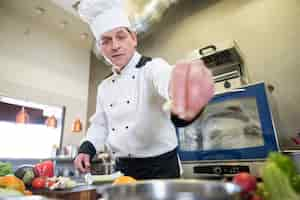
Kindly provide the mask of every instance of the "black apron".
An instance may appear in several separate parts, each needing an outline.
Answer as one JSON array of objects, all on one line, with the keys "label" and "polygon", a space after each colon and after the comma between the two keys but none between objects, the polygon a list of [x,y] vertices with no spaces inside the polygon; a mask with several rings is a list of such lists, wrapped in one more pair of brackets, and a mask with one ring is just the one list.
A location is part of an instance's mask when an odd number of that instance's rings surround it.
[{"label": "black apron", "polygon": [[138,180],[143,179],[163,179],[180,178],[180,169],[178,161],[177,152],[175,148],[174,150],[158,156],[153,157],[141,158],[116,158],[116,170],[121,171],[124,175],[133,177]]}]

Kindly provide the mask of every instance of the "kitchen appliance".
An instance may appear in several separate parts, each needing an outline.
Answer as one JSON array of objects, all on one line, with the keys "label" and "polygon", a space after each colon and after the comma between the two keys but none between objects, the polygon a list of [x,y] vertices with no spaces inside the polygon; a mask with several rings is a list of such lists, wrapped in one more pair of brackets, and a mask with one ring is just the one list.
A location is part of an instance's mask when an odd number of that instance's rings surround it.
[{"label": "kitchen appliance", "polygon": [[223,42],[198,48],[187,54],[185,57],[186,60],[193,60],[202,59],[206,65],[212,72],[215,83],[215,88],[217,92],[222,92],[236,88],[238,88],[245,84],[249,84],[249,77],[243,61],[242,54],[240,49],[235,41],[227,41]]},{"label": "kitchen appliance", "polygon": [[277,136],[278,132],[277,123],[278,119],[276,114],[272,108],[272,99],[264,82],[246,85],[240,88],[217,94],[209,103],[200,117],[187,127],[177,129],[179,141],[179,154],[182,161],[184,170],[183,177],[189,178],[202,177],[221,177],[232,176],[236,173],[243,171],[250,172],[258,177],[260,169],[269,152],[278,150],[279,148]]},{"label": "kitchen appliance", "polygon": [[211,181],[197,180],[153,180],[151,181],[142,181],[135,184],[119,185],[111,185],[97,188],[97,193],[102,194],[103,200],[118,200],[122,199],[143,200],[207,200],[236,200],[240,199],[240,189],[238,186],[231,183],[227,183]]}]

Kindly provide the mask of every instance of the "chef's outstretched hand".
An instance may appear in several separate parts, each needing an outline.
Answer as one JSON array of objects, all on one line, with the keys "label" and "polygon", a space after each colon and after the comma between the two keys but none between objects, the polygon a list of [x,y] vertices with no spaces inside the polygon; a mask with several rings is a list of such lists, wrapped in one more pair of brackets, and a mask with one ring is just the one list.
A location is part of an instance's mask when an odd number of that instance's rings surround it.
[{"label": "chef's outstretched hand", "polygon": [[85,173],[90,172],[90,155],[82,153],[79,153],[75,159],[74,162],[75,168],[79,170],[81,173]]},{"label": "chef's outstretched hand", "polygon": [[214,94],[214,83],[212,75],[209,69],[208,70],[202,60],[197,60],[190,62],[181,62],[176,64],[173,70],[171,80],[171,85],[170,89],[171,91],[172,105],[171,109],[172,113],[176,115],[180,118],[184,120],[189,121],[193,119],[197,116],[213,96]]}]

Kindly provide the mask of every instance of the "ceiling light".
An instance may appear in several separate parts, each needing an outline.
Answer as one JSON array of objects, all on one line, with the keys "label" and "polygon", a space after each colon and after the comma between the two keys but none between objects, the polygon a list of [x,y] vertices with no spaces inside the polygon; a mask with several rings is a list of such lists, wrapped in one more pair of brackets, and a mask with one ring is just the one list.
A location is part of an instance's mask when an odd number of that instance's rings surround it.
[{"label": "ceiling light", "polygon": [[36,7],[35,9],[35,13],[38,15],[43,15],[44,14],[46,10],[44,8],[40,7]]},{"label": "ceiling light", "polygon": [[76,11],[78,11],[78,7],[80,3],[80,1],[76,1],[72,6],[72,8]]},{"label": "ceiling light", "polygon": [[62,23],[61,21],[59,25],[60,27],[60,28],[64,29],[68,24],[68,22],[66,21],[62,21]]},{"label": "ceiling light", "polygon": [[26,28],[25,32],[24,30],[24,35],[29,35],[31,31],[30,32],[30,28]]},{"label": "ceiling light", "polygon": [[77,133],[82,131],[82,124],[79,118],[76,118],[73,123],[72,126],[72,132]]},{"label": "ceiling light", "polygon": [[23,106],[20,111],[17,113],[16,118],[16,123],[23,124],[25,124],[29,122],[29,115]]},{"label": "ceiling light", "polygon": [[56,128],[57,128],[57,120],[54,115],[52,115],[46,119],[45,123],[47,127]]},{"label": "ceiling light", "polygon": [[86,40],[88,38],[88,34],[86,33],[81,33],[80,36],[81,41],[82,40]]}]

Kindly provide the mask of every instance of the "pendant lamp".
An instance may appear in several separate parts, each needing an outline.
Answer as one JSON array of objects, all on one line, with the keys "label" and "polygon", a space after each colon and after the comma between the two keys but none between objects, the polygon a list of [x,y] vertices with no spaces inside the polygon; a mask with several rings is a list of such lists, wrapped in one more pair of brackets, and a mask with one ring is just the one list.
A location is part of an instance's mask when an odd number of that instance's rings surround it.
[{"label": "pendant lamp", "polygon": [[56,128],[57,128],[57,120],[54,115],[52,115],[46,119],[45,123],[47,127]]},{"label": "pendant lamp", "polygon": [[72,125],[72,132],[79,133],[77,132],[81,132],[82,128],[82,124],[79,118],[76,118]]},{"label": "pendant lamp", "polygon": [[26,111],[24,107],[22,107],[20,111],[17,113],[16,118],[16,123],[23,124],[29,123],[29,115]]}]

